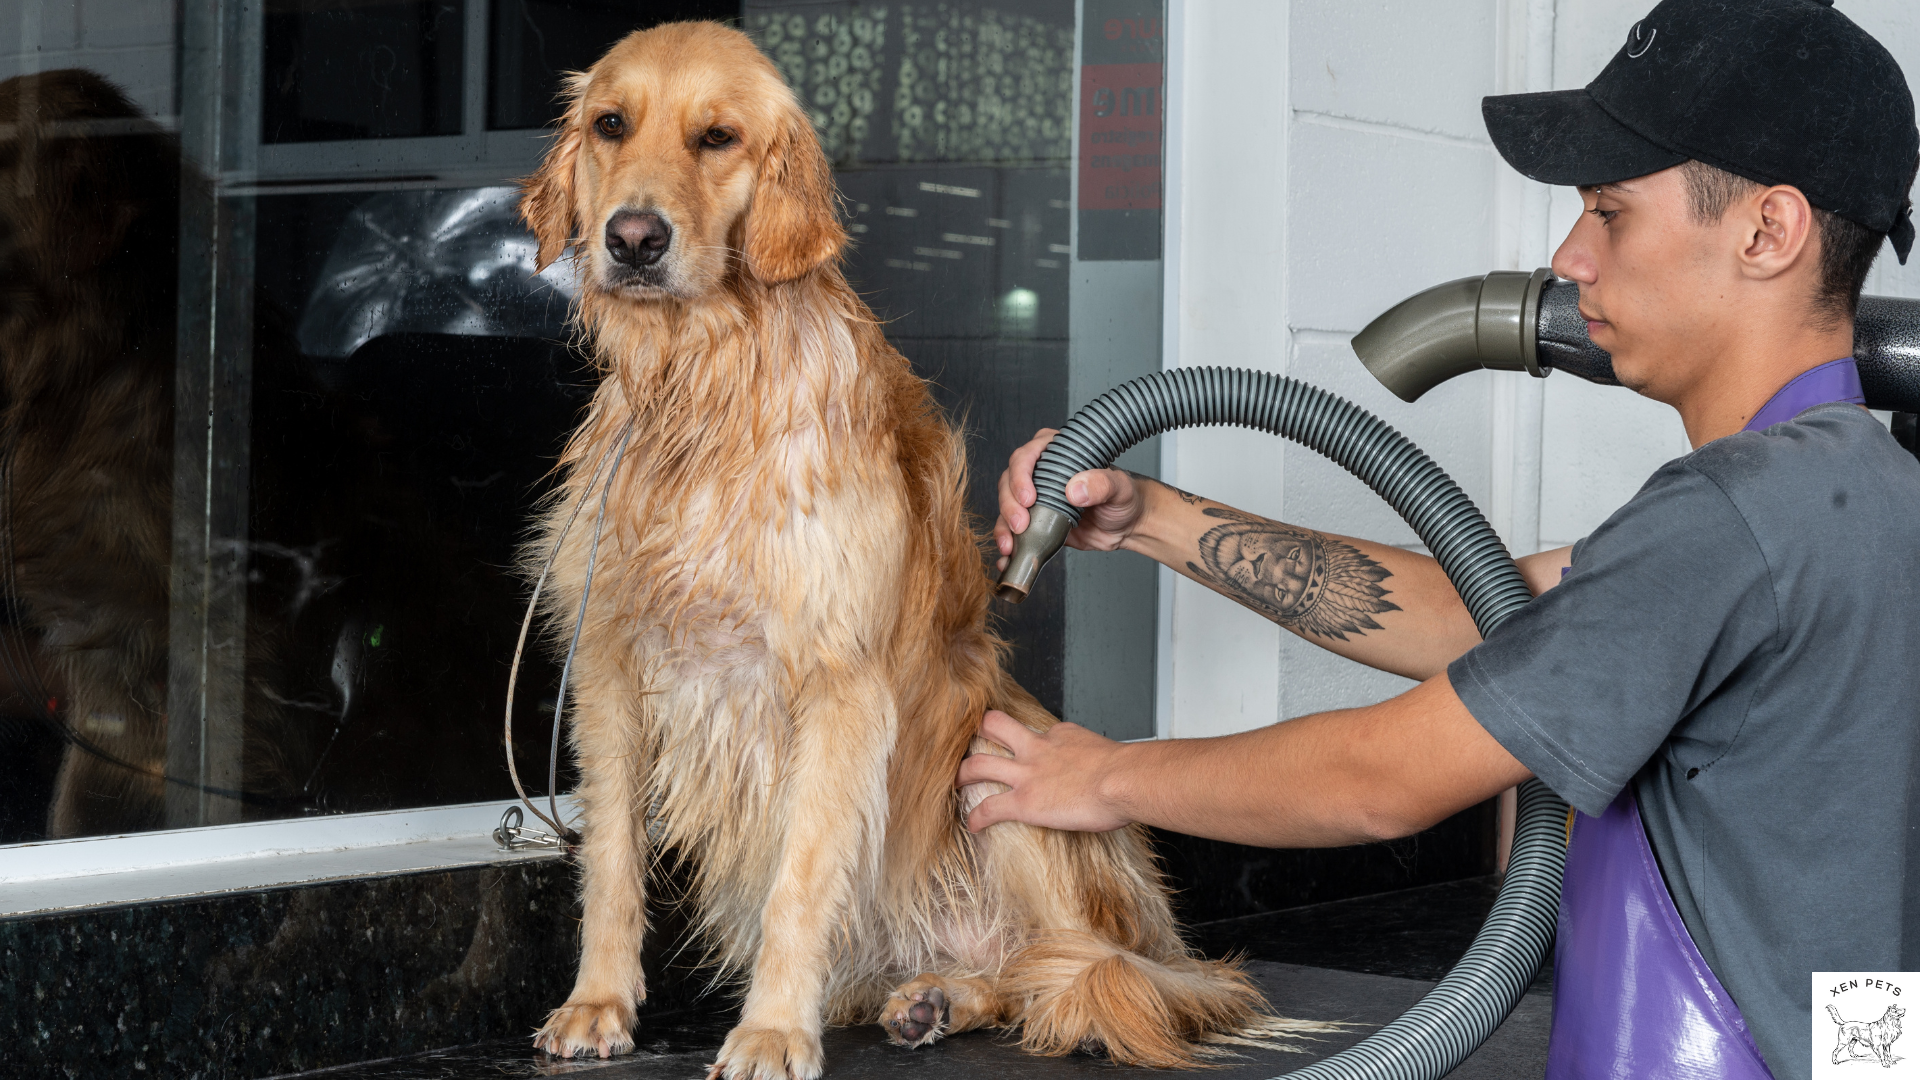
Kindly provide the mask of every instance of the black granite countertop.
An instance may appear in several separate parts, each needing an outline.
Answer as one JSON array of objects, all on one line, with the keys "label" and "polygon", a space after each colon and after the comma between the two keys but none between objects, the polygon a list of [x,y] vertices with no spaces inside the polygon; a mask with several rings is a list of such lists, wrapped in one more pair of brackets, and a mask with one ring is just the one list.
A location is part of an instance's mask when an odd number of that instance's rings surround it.
[{"label": "black granite countertop", "polygon": [[[1495,878],[1479,878],[1203,924],[1190,931],[1196,946],[1209,955],[1242,954],[1278,1012],[1293,1017],[1351,1022],[1351,1032],[1298,1044],[1298,1050],[1249,1050],[1205,1074],[1223,1080],[1260,1080],[1289,1072],[1351,1045],[1413,1004],[1463,954],[1498,891]],[[594,1080],[693,1080],[702,1076],[735,1016],[734,1002],[717,996],[705,1007],[642,1016],[636,1053],[608,1061],[565,1061],[534,1051],[523,1038],[294,1075],[332,1080],[457,1080],[590,1074]],[[829,1078],[868,1078],[909,1072],[926,1080],[1014,1076],[1037,1080],[1137,1072],[1143,1076],[1165,1073],[1118,1068],[1097,1057],[1037,1058],[1024,1054],[1001,1034],[971,1032],[913,1052],[886,1044],[876,1027],[830,1029],[825,1037]],[[1551,1004],[1544,973],[1507,1022],[1484,1047],[1451,1075],[1462,1080],[1537,1078],[1543,1073]]]},{"label": "black granite countertop", "polygon": [[[636,1052],[611,1060],[566,1061],[533,1050],[523,1041],[499,1042],[295,1076],[334,1080],[467,1080],[577,1075],[595,1080],[700,1080],[733,1018],[729,1007],[701,1017],[674,1016],[642,1021]],[[1295,1044],[1297,1050],[1244,1050],[1199,1074],[1219,1080],[1265,1080],[1298,1069],[1356,1043],[1415,1003],[1431,984],[1425,981],[1256,961],[1248,966],[1278,1011],[1289,1016],[1350,1021],[1350,1032]],[[1100,1057],[1078,1054],[1058,1059],[1027,1056],[1003,1035],[980,1031],[965,1034],[913,1051],[887,1044],[876,1027],[829,1028],[825,1038],[828,1080],[865,1080],[906,1075],[926,1080],[969,1080],[1013,1076],[1041,1080],[1106,1076],[1168,1076],[1164,1070],[1117,1067]],[[1543,1074],[1551,1008],[1548,996],[1531,991],[1491,1040],[1450,1075],[1456,1080],[1533,1080]]]},{"label": "black granite countertop", "polygon": [[[1431,981],[1440,979],[1465,952],[1494,903],[1500,879],[1489,876],[1200,924],[1189,928],[1188,937],[1199,950],[1212,957],[1240,954],[1256,959]],[[1533,989],[1543,991],[1551,988],[1552,963],[1550,955],[1533,982]]]}]

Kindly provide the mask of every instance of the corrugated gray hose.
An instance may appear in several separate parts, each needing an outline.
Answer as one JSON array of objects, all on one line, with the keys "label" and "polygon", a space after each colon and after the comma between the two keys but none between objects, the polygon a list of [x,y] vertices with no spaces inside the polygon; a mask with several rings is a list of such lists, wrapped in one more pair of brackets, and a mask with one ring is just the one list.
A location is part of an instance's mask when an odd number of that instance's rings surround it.
[{"label": "corrugated gray hose", "polygon": [[[1413,443],[1374,415],[1324,390],[1274,374],[1226,368],[1182,368],[1142,377],[1112,389],[1075,414],[1040,456],[1033,471],[1039,501],[1077,523],[1080,513],[1064,499],[1065,483],[1081,471],[1108,467],[1121,452],[1155,434],[1186,427],[1222,424],[1255,428],[1300,442],[1339,463],[1379,494],[1409,523],[1454,584],[1484,637],[1532,597],[1501,540],[1457,484]],[[1328,1059],[1285,1075],[1290,1080],[1438,1080],[1462,1062],[1504,1021],[1531,982],[1553,938],[1566,853],[1567,804],[1536,780],[1520,788],[1515,839],[1510,864],[1493,909],[1462,960],[1413,1008],[1362,1042]]]}]

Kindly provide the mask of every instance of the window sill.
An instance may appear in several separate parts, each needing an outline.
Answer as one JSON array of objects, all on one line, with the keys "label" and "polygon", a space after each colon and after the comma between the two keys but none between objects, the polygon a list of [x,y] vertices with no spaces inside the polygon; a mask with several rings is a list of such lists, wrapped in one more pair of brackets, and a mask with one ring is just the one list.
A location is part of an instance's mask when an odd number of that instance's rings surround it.
[{"label": "window sill", "polygon": [[[491,836],[505,809],[517,802],[501,801],[408,810],[44,842],[0,849],[0,918],[362,877],[383,876],[478,865],[519,863],[559,857],[552,848],[501,850]],[[562,799],[562,813],[570,818],[576,813],[571,799]]]}]

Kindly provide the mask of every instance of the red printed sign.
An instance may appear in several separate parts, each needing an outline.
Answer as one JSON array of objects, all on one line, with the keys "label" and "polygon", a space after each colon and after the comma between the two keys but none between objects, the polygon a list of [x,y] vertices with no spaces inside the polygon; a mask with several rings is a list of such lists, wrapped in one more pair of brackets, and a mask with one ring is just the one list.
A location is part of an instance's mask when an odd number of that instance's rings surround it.
[{"label": "red printed sign", "polygon": [[1157,63],[1084,65],[1081,69],[1078,207],[1082,210],[1148,210],[1162,207],[1162,178],[1163,64]]}]

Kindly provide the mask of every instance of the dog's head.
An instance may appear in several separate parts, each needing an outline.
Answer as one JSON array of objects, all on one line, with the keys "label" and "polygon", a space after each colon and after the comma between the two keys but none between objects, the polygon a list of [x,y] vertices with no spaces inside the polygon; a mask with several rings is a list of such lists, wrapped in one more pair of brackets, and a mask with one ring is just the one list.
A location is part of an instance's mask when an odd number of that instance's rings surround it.
[{"label": "dog's head", "polygon": [[627,299],[698,298],[738,270],[768,284],[791,280],[836,257],[846,239],[835,206],[832,174],[805,114],[779,74],[744,34],[713,23],[674,23],[628,35],[587,71],[571,76],[559,130],[541,168],[523,184],[522,213],[538,238],[541,268],[577,243],[585,290]]},{"label": "dog's head", "polygon": [[[90,71],[69,68],[0,80],[0,281],[18,286],[30,278],[50,282],[85,275],[134,248],[137,255],[171,250],[177,225],[178,152],[171,137],[150,121],[111,82]],[[143,261],[134,271],[152,274],[156,269]],[[175,267],[167,266],[163,278],[171,279]]]}]

